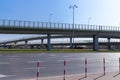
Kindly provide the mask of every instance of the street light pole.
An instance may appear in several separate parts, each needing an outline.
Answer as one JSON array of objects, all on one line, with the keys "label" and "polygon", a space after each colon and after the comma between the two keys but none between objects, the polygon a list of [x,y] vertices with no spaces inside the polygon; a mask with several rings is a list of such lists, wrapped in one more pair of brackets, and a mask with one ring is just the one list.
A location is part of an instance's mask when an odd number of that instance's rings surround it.
[{"label": "street light pole", "polygon": [[73,26],[72,24],[73,28],[73,35],[72,38],[73,36],[73,41],[72,48],[74,48],[74,12],[75,8],[79,8],[75,5],[70,5],[70,7],[68,8],[73,9]]},{"label": "street light pole", "polygon": [[54,14],[50,13],[49,18],[49,24],[51,21],[51,16]]},{"label": "street light pole", "polygon": [[88,20],[88,30],[89,28],[89,24],[91,17],[89,17]]}]

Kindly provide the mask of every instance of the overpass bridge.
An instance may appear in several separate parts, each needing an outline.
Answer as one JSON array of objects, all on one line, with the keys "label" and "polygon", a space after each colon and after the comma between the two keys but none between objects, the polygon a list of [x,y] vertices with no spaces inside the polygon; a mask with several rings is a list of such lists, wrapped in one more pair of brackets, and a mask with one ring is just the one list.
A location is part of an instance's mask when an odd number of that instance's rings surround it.
[{"label": "overpass bridge", "polygon": [[[0,47],[6,47],[7,48],[20,47],[18,48],[22,47],[20,48],[26,47],[24,48],[29,48],[33,49],[34,47],[39,48],[47,48],[47,43],[46,42],[42,43],[38,42],[30,42],[26,44],[27,43],[23,44],[25,43],[19,43],[14,45],[13,43],[12,45],[13,41],[17,41],[15,40],[11,41],[10,41],[6,43],[6,41],[5,44],[7,45],[2,45],[4,43],[3,41],[2,44],[0,44]],[[102,49],[109,49],[109,46],[107,46],[110,44],[110,49],[112,50],[116,49],[120,50],[120,39],[119,41],[117,40],[113,40],[109,42],[111,43],[108,44],[108,41],[106,40],[99,40],[99,46],[100,44],[99,48]],[[79,40],[78,42],[78,40],[74,42],[74,48],[77,49],[83,49],[81,48],[91,49],[93,44],[93,40]],[[69,48],[70,46],[70,45],[69,41],[65,40],[63,41],[65,42],[61,41],[51,41],[51,47],[54,48],[64,48],[62,47],[66,48]]]},{"label": "overpass bridge", "polygon": [[[50,39],[52,34],[59,35],[64,35],[72,37],[70,39],[70,45],[73,46],[72,43],[72,39],[74,36],[83,37],[89,37],[93,38],[93,50],[97,51],[99,48],[98,38],[108,38],[108,43],[110,43],[110,38],[120,38],[120,27],[112,26],[97,25],[93,25],[79,24],[74,24],[74,26],[73,28],[73,24],[63,23],[55,23],[43,22],[33,21],[29,21],[13,20],[7,20],[3,19],[5,20],[0,20],[0,34],[46,34],[47,36],[47,42],[48,50],[50,50],[51,46]],[[73,33],[74,31],[74,35]]]},{"label": "overpass bridge", "polygon": [[[47,39],[47,36],[45,35],[40,35],[42,36],[27,37],[24,38],[11,40],[3,41],[0,42],[0,47],[10,47],[15,46],[13,47],[18,46],[25,46],[26,49],[28,46],[32,48],[34,46],[41,47],[42,49],[43,46],[47,48],[47,46],[46,42],[42,42],[46,39]],[[70,46],[70,40],[68,40],[70,38],[70,36],[56,35],[51,35],[51,39],[57,39],[58,40],[60,37],[61,40],[57,41],[57,42],[53,41],[51,41],[51,46],[62,46],[60,47],[65,46]],[[107,46],[109,47],[107,48],[109,49],[110,46],[110,50],[111,48],[112,50],[112,46],[117,45],[115,46],[119,47],[120,41],[120,40],[111,40],[109,44],[111,45],[109,46],[108,46],[108,42],[107,40],[99,40],[99,45],[101,46],[105,46],[103,47]],[[82,45],[87,46],[92,46],[93,44],[93,40],[81,40],[79,39],[78,41],[78,39],[74,41],[74,47],[79,48],[79,46],[84,46]],[[35,40],[39,40],[42,41],[38,43],[34,43],[32,42],[33,43],[28,43],[28,41],[34,41]],[[25,42],[25,44],[16,44],[20,42]],[[67,40],[68,41],[65,41],[65,40],[61,42],[61,41],[62,39],[66,38]],[[74,38],[77,38],[79,36],[74,36]]]}]

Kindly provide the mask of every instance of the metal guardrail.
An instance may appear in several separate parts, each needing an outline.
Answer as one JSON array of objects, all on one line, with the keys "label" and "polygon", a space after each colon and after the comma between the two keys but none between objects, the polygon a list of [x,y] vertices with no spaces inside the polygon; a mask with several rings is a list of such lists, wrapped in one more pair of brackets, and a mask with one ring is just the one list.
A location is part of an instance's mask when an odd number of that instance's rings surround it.
[{"label": "metal guardrail", "polygon": [[74,28],[73,29],[73,24],[63,23],[56,23],[42,22],[28,21],[14,20],[10,20],[2,19],[4,20],[0,20],[0,27],[4,27],[17,28],[31,28],[46,29],[55,29],[70,30],[86,30],[101,31],[120,31],[120,27],[112,26],[107,26],[97,25],[93,25],[79,24],[74,24]]}]

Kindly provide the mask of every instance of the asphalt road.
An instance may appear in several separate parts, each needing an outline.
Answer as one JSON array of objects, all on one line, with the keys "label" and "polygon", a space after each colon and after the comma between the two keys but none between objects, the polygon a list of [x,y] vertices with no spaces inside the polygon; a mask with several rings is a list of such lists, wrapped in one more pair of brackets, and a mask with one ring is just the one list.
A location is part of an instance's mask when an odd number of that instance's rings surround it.
[{"label": "asphalt road", "polygon": [[86,57],[88,61],[88,73],[92,73],[103,72],[103,58],[107,59],[106,60],[106,71],[118,71],[119,69],[119,60],[120,54],[118,53],[105,53],[107,54],[101,53],[90,53],[84,54],[86,53],[81,54],[77,53],[70,53],[62,54],[64,53],[54,54],[50,53],[32,54],[23,54],[17,53],[19,54],[0,54],[0,80],[26,80],[32,78],[36,78],[37,69],[36,64],[36,63],[39,59],[40,63],[40,77],[57,76],[59,76],[63,75],[64,65],[64,60],[66,60],[66,68],[67,74],[75,74],[84,73],[85,64],[84,63]]}]

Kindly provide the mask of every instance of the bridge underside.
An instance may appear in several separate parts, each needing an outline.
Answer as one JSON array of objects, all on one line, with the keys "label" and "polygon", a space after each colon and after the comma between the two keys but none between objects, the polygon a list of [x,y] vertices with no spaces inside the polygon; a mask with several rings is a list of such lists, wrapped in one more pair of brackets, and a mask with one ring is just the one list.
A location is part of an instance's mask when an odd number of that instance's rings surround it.
[{"label": "bridge underside", "polygon": [[[66,36],[72,39],[70,39],[70,44],[71,48],[73,46],[72,41],[73,43],[72,38],[76,37],[80,38],[79,37],[85,38],[83,37],[89,38],[93,38],[93,50],[95,51],[99,50],[99,44],[98,39],[101,38],[109,38],[108,40],[108,45],[110,41],[109,40],[111,38],[120,38],[120,28],[118,27],[105,26],[95,25],[91,25],[75,24],[74,27],[76,28],[73,28],[73,24],[57,23],[40,22],[28,21],[12,20],[0,20],[0,34],[41,34],[39,35],[43,34],[47,35],[47,50],[50,50],[51,48],[51,40],[49,40],[53,37],[51,35],[55,34],[56,35],[60,35],[65,38],[66,38]],[[26,43],[25,41],[26,45],[28,40],[24,40],[26,41]],[[74,30],[74,35],[73,33]],[[109,48],[110,50],[110,45]]]},{"label": "bridge underside", "polygon": [[[60,38],[58,37],[64,38],[68,37],[71,38],[70,41],[70,46],[73,47],[72,40],[73,37],[80,38],[78,37],[87,38],[93,38],[93,49],[94,51],[98,51],[99,49],[99,44],[98,39],[101,38],[110,38],[108,39],[113,38],[120,38],[120,35],[118,35],[119,33],[111,31],[112,32],[107,32],[101,31],[103,32],[95,31],[76,31],[75,30],[74,35],[73,35],[72,31],[67,31],[66,33],[66,30],[55,30],[57,31],[53,30],[37,30],[31,29],[28,31],[29,30],[25,30],[21,29],[17,31],[16,29],[11,29],[13,30],[9,29],[0,29],[0,33],[9,34],[47,34],[47,38],[46,36],[47,40],[47,44],[48,42],[47,46],[47,50],[50,50],[51,48],[51,40],[49,39],[54,38],[50,35],[56,34],[54,35],[61,35],[57,37]],[[107,48],[110,49],[110,46]],[[58,36],[54,37],[55,38],[58,38],[56,37]]]}]

